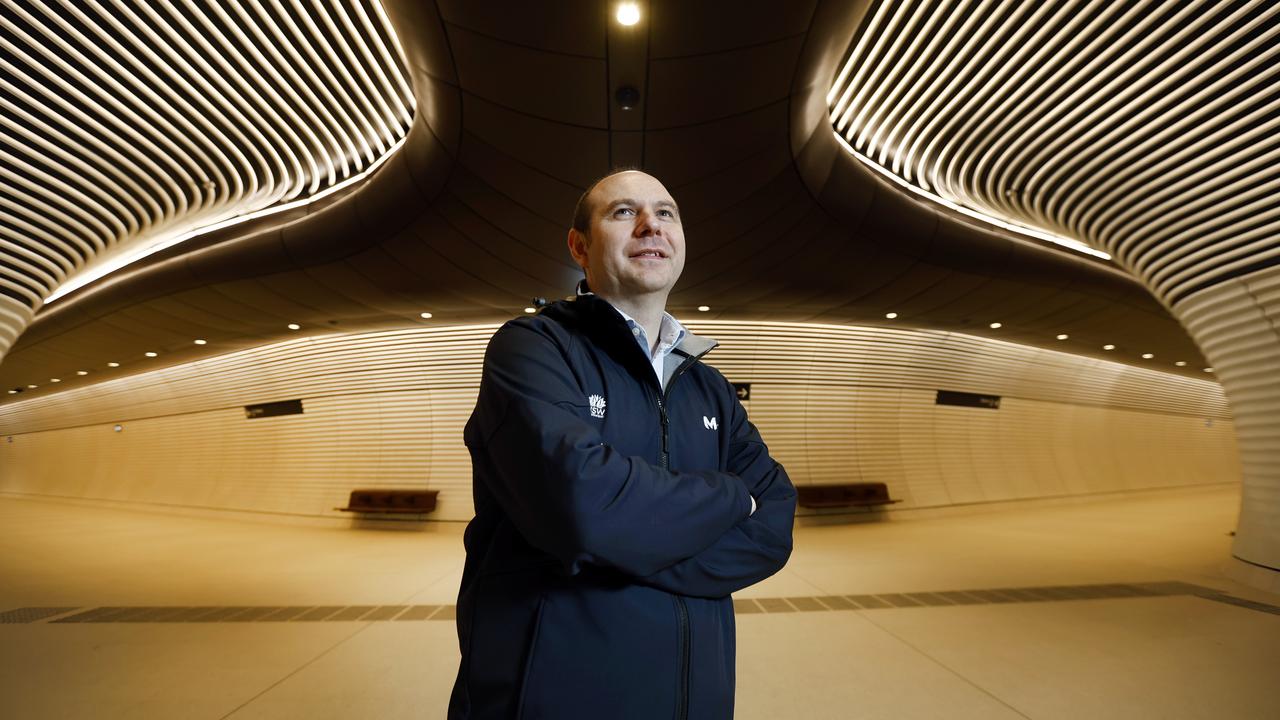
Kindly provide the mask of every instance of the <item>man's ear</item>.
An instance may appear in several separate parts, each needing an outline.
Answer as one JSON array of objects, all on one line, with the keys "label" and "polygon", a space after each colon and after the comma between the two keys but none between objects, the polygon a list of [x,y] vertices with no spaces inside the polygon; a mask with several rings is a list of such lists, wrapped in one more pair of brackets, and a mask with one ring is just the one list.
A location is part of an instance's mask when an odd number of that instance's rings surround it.
[{"label": "man's ear", "polygon": [[568,232],[567,243],[570,254],[576,263],[585,270],[588,264],[588,243],[586,235],[576,229],[571,228]]}]

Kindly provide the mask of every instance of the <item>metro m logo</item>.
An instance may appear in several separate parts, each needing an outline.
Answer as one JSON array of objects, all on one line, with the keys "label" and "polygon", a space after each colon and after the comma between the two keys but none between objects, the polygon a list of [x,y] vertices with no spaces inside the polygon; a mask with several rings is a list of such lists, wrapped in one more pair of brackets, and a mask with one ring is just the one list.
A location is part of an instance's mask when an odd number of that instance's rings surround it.
[{"label": "metro m logo", "polygon": [[708,418],[707,416],[703,416],[704,428],[713,430],[718,429],[718,423],[717,418],[713,417]]}]

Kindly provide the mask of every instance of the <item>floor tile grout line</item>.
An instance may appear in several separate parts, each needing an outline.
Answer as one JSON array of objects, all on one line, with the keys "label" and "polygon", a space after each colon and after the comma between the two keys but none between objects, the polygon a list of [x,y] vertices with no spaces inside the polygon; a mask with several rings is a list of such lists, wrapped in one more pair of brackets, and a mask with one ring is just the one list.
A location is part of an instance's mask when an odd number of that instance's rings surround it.
[{"label": "floor tile grout line", "polygon": [[949,666],[945,663],[865,615],[863,609],[856,612],[862,621],[867,623],[906,646],[916,653],[972,687],[1026,720],[1032,720],[1031,717],[966,676]]},{"label": "floor tile grout line", "polygon": [[242,710],[249,705],[286,681],[296,675],[357,635],[368,629],[372,623],[366,622],[364,625],[326,649],[243,702],[217,720],[226,720]]}]

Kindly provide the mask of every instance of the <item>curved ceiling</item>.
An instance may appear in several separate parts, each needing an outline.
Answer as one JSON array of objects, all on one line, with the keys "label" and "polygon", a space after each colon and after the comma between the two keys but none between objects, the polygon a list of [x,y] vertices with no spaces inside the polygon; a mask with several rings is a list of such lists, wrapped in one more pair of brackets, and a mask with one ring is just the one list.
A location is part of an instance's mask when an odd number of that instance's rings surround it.
[{"label": "curved ceiling", "polygon": [[[708,304],[710,318],[899,325],[966,332],[1173,371],[1199,372],[1200,355],[1181,327],[1144,289],[1108,263],[1074,256],[925,202],[871,172],[836,144],[825,99],[867,6],[859,2],[740,2],[730,14],[712,3],[642,2],[642,22],[628,29],[612,21],[609,5],[596,2],[475,4],[452,0],[437,3],[387,2],[388,17],[402,43],[417,107],[404,145],[372,176],[339,197],[214,233],[167,250],[80,289],[42,310],[0,365],[2,387],[47,393],[51,376],[75,385],[251,346],[299,332],[325,333],[420,323],[446,325],[498,320],[518,315],[533,297],[566,295],[579,274],[564,248],[564,234],[575,198],[592,179],[615,165],[642,165],[663,180],[682,204],[690,253],[684,276],[670,299],[677,315]],[[636,88],[642,100],[630,110],[614,102],[615,91],[626,84]]]},{"label": "curved ceiling", "polygon": [[859,159],[938,199],[1018,225],[1034,233],[1106,249],[1171,307],[1197,290],[1280,260],[1280,19],[1280,3],[1231,1],[1172,3],[1150,0],[1122,3],[1075,0],[983,6],[957,1],[877,2],[859,29],[828,97],[833,127]]},{"label": "curved ceiling", "polygon": [[412,120],[414,99],[390,23],[376,0],[349,6],[149,4],[52,3],[6,3],[0,14],[0,43],[6,95],[0,129],[0,205],[5,263],[0,268],[0,294],[5,304],[0,337],[15,337],[33,310],[145,256],[180,243],[194,233],[295,203],[311,202],[370,171],[399,146]]}]

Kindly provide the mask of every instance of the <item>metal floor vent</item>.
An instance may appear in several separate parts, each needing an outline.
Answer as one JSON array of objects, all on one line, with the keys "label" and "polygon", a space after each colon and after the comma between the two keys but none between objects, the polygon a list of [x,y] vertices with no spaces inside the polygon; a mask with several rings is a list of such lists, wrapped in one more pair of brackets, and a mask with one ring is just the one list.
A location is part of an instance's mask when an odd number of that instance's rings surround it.
[{"label": "metal floor vent", "polygon": [[[1172,596],[1188,595],[1280,616],[1280,607],[1235,597],[1210,588],[1182,582],[1140,583],[985,589],[948,591],[735,599],[734,607],[737,614],[776,613],[997,604]],[[192,623],[247,622],[453,621],[456,615],[455,605],[395,605],[391,606],[274,606],[116,607],[79,608],[69,607],[29,607],[0,612],[0,623]]]}]

